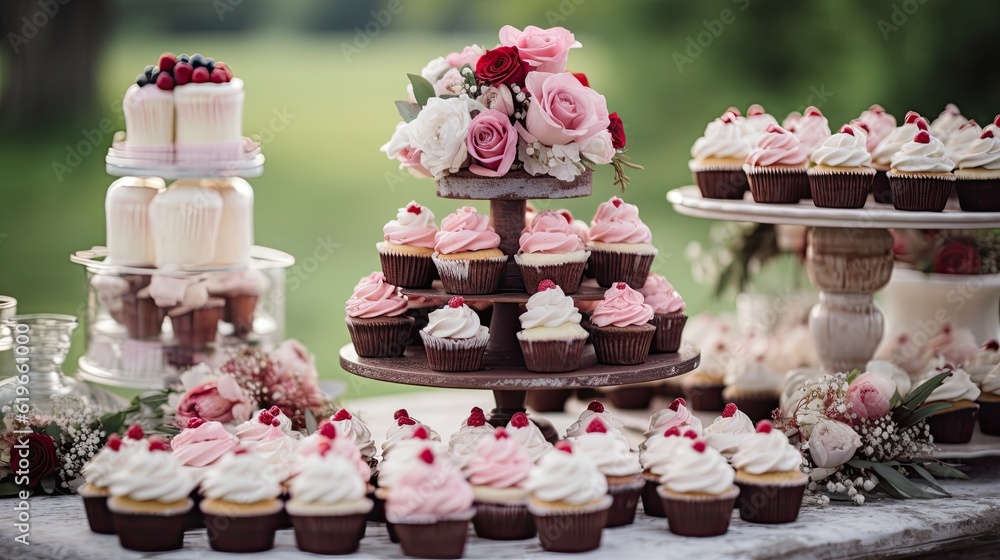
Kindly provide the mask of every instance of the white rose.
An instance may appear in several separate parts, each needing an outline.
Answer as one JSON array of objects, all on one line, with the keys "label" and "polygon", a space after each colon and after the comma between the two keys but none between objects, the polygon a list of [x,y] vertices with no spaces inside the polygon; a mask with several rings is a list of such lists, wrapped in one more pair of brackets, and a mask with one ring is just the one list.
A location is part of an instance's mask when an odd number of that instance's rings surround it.
[{"label": "white rose", "polygon": [[509,116],[513,115],[515,109],[512,94],[508,86],[501,84],[494,86],[484,86],[482,94],[476,99],[481,103],[488,108],[497,110]]},{"label": "white rose", "polygon": [[432,84],[436,82],[451,68],[445,57],[438,57],[431,60],[422,68],[420,75]]},{"label": "white rose", "polygon": [[861,444],[860,436],[847,424],[824,418],[818,421],[813,428],[808,440],[810,455],[814,464],[819,467],[830,468],[842,465],[853,458],[855,453]]},{"label": "white rose", "polygon": [[471,121],[471,110],[481,110],[482,105],[463,96],[445,99],[434,97],[430,98],[415,120],[408,124],[408,131],[412,147],[420,152],[420,164],[437,179],[448,173],[454,173],[463,167],[468,157],[466,145],[466,137]]},{"label": "white rose", "polygon": [[616,152],[613,146],[611,132],[604,130],[585,140],[579,145],[579,152],[581,157],[595,164],[606,164],[610,163]]},{"label": "white rose", "polygon": [[461,95],[462,91],[462,87],[465,83],[465,80],[457,69],[452,68],[445,72],[443,76],[436,82],[432,82],[434,86],[435,95],[439,96],[448,95]]}]

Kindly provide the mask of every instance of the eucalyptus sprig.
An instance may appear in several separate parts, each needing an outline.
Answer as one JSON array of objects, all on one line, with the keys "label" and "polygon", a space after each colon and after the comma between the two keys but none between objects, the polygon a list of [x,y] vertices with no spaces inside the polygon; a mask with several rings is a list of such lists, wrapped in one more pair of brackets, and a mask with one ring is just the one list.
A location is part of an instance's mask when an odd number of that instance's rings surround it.
[{"label": "eucalyptus sprig", "polygon": [[633,163],[625,153],[628,148],[618,150],[611,160],[611,165],[613,166],[615,174],[613,185],[620,187],[623,193],[631,182],[625,171],[624,167],[640,170],[644,170],[643,166]]}]

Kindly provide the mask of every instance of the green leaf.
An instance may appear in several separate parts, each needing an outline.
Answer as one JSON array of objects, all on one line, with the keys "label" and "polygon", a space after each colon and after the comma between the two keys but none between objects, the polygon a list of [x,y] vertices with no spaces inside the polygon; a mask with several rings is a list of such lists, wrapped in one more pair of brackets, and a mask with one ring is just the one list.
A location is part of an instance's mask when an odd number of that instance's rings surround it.
[{"label": "green leaf", "polygon": [[905,417],[898,420],[899,428],[906,429],[913,426],[934,413],[951,407],[951,403],[933,403],[921,406],[916,410],[905,415]]},{"label": "green leaf", "polygon": [[403,121],[408,123],[414,121],[421,110],[421,106],[417,104],[396,100],[395,104],[398,112]]},{"label": "green leaf", "polygon": [[856,378],[862,374],[862,373],[859,369],[855,369],[850,372],[846,378],[846,382],[849,384],[853,382]]},{"label": "green leaf", "polygon": [[860,459],[853,459],[849,461],[848,460],[847,465],[854,468],[865,469],[869,469],[873,467],[875,463],[871,461]]},{"label": "green leaf", "polygon": [[107,414],[101,417],[100,422],[102,428],[107,434],[116,433],[120,431],[124,424],[126,415],[125,410]]},{"label": "green leaf", "polygon": [[944,495],[950,497],[949,493],[937,484],[936,480],[928,471],[918,464],[914,463],[909,466],[927,482],[930,487]]},{"label": "green leaf", "polygon": [[921,498],[930,499],[942,497],[940,495],[928,492],[918,487],[906,477],[891,467],[877,463],[872,467],[878,477],[887,484],[890,485],[901,493],[913,498]]},{"label": "green leaf", "polygon": [[946,378],[952,375],[951,371],[947,371],[936,375],[920,385],[909,393],[902,406],[915,411],[930,395],[937,387],[941,385]]},{"label": "green leaf", "polygon": [[428,99],[435,96],[433,85],[428,80],[417,74],[407,74],[408,77],[412,86],[414,98],[421,107],[426,106]]},{"label": "green leaf", "polygon": [[915,459],[913,463],[918,463],[935,476],[942,478],[968,479],[968,475],[958,470],[951,465],[935,459]]},{"label": "green leaf", "polygon": [[0,497],[6,497],[17,496],[22,488],[19,485],[12,481],[8,481],[0,483]]},{"label": "green leaf", "polygon": [[902,398],[897,388],[890,400],[890,409],[894,409],[898,406],[902,399]]},{"label": "green leaf", "polygon": [[880,478],[880,482],[877,484],[875,489],[884,493],[895,499],[905,500],[910,497],[902,493],[890,484]]},{"label": "green leaf", "polygon": [[43,430],[45,434],[51,437],[58,443],[60,440],[61,432],[61,428],[54,422],[50,422]]}]

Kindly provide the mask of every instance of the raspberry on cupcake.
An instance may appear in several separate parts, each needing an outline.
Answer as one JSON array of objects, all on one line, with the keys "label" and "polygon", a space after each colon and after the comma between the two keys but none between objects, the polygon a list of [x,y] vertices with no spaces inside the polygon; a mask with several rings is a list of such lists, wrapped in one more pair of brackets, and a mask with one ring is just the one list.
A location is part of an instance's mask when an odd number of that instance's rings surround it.
[{"label": "raspberry on cupcake", "polygon": [[745,436],[755,433],[755,427],[750,418],[733,403],[728,403],[720,416],[702,430],[702,436],[708,445],[719,452],[728,460],[735,454]]},{"label": "raspberry on cupcake", "polygon": [[871,156],[866,147],[866,132],[851,125],[843,125],[837,133],[828,137],[825,142],[812,153],[811,160],[814,165],[807,171],[813,200],[816,207],[837,208],[861,208],[865,205],[875,173],[871,165]]},{"label": "raspberry on cupcake", "polygon": [[574,230],[570,221],[564,216],[552,210],[545,210],[536,216],[528,225],[520,237],[520,249],[514,258],[520,269],[528,294],[534,294],[541,280],[549,279],[553,281],[569,294],[575,293],[579,288],[584,271],[591,253],[585,250],[584,242]]},{"label": "raspberry on cupcake", "polygon": [[449,372],[482,370],[486,347],[489,341],[489,329],[480,323],[479,316],[466,304],[461,296],[454,296],[446,306],[430,313],[427,326],[420,332],[427,354],[429,366],[432,370]]},{"label": "raspberry on cupcake", "polygon": [[516,334],[524,356],[526,368],[530,371],[547,373],[573,371],[577,369],[589,334],[580,326],[582,316],[570,297],[564,294],[562,289],[551,280],[546,279],[540,282],[535,292],[526,303],[526,310],[519,319],[522,330]]},{"label": "raspberry on cupcake", "polygon": [[438,228],[435,222],[435,217],[431,210],[412,201],[404,207],[399,209],[395,220],[389,221],[383,228],[384,241],[377,244],[382,270],[390,283],[405,288],[429,288],[436,272],[432,258]]},{"label": "raspberry on cupcake", "polygon": [[616,282],[625,282],[637,288],[642,286],[645,282],[653,261],[658,251],[652,244],[652,235],[648,226],[641,221],[637,206],[627,203],[618,197],[612,197],[609,201],[600,204],[592,221],[590,241],[587,246],[591,253],[590,263],[594,276],[601,287],[610,287]]},{"label": "raspberry on cupcake", "polygon": [[605,431],[612,434],[628,443],[628,440],[623,423],[608,412],[605,407],[600,401],[594,400],[589,403],[587,408],[580,415],[576,421],[567,428],[566,437],[569,438],[584,434],[594,418],[600,419],[604,426]]},{"label": "raspberry on cupcake", "polygon": [[[901,146],[898,152],[891,157],[891,167],[887,175],[891,185],[893,205],[897,210],[939,212],[944,210],[957,177],[951,172],[955,165],[947,156],[944,144],[925,130],[919,129],[912,139]],[[923,125],[923,120],[917,120],[918,129]]]},{"label": "raspberry on cupcake", "polygon": [[903,123],[888,134],[884,138],[871,152],[872,156],[872,165],[876,172],[872,188],[876,202],[883,203],[892,203],[891,188],[887,175],[891,165],[891,159],[899,150],[903,144],[911,140],[918,131],[918,122],[922,122],[923,129],[927,129],[927,121],[917,113],[909,110],[905,115]]},{"label": "raspberry on cupcake", "polygon": [[405,352],[411,326],[414,322],[413,318],[405,315],[407,308],[407,298],[400,293],[397,287],[389,283],[382,272],[375,272],[359,281],[346,305],[346,322],[357,353],[360,357],[381,358],[402,356]]},{"label": "raspberry on cupcake", "polygon": [[807,173],[808,163],[808,155],[802,146],[798,137],[775,124],[768,127],[766,133],[761,136],[748,155],[743,168],[748,178],[750,190],[755,202],[762,203],[793,204],[809,196],[809,185]]},{"label": "raspberry on cupcake", "polygon": [[432,258],[443,283],[445,291],[451,294],[488,294],[497,291],[505,265],[508,257],[499,249],[500,237],[489,223],[489,216],[478,214],[475,208],[466,206],[449,215],[442,220],[440,230],[435,237],[434,253]]}]

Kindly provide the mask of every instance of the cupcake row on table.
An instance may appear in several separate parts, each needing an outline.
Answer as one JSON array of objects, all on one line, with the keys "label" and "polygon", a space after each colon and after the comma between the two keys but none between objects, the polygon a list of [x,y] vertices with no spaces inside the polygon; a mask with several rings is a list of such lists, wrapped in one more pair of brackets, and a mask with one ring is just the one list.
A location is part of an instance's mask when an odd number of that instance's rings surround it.
[{"label": "cupcake row on table", "polygon": [[827,118],[816,107],[809,107],[803,115],[793,111],[780,123],[759,105],[750,106],[746,118],[734,107],[709,124],[691,149],[690,168],[704,197],[741,199],[748,189],[756,203],[791,204],[810,199],[819,208],[862,208],[871,192],[879,203],[891,203],[897,210],[941,212],[955,193],[962,210],[973,212],[1000,212],[1000,197],[996,194],[1000,181],[1000,114],[984,128],[963,116],[955,105],[951,104],[932,122],[910,110],[899,127],[895,117],[876,104],[832,134]]},{"label": "cupcake row on table", "polygon": [[[650,229],[640,220],[638,208],[614,196],[610,201],[600,204],[589,226],[566,210],[529,211],[526,217],[526,226],[519,239],[520,247],[514,258],[520,269],[528,293],[534,293],[541,280],[551,279],[568,294],[576,293],[586,270],[604,288],[621,281],[641,289],[649,272],[657,250],[653,245]],[[501,239],[489,222],[489,216],[479,214],[474,207],[463,207],[443,219],[439,230],[432,211],[414,202],[399,210],[395,220],[388,222],[383,229],[384,241],[377,244],[383,272],[390,283],[403,288],[429,288],[436,277],[440,278],[447,293],[457,295],[489,294],[497,291],[508,256],[499,249]]]},{"label": "cupcake row on table", "polygon": [[633,524],[640,500],[646,515],[667,518],[671,533],[703,537],[725,534],[736,504],[744,522],[783,523],[796,520],[807,479],[799,470],[802,457],[767,421],[756,426],[731,403],[713,423],[704,427],[679,398],[652,416],[642,445],[633,450],[621,423],[594,400],[554,446],[522,412],[514,415],[506,426],[493,428],[477,406],[445,444],[434,430],[399,409],[378,454],[370,431],[361,420],[343,408],[308,436],[291,429],[291,423],[277,407],[258,411],[254,418],[236,427],[194,418],[169,442],[133,426],[122,439],[115,434],[82,470],[86,483],[79,490],[93,532],[118,535],[122,547],[146,552],[181,549],[184,531],[205,527],[213,550],[253,553],[272,549],[276,530],[292,528],[299,549],[320,554],[345,554],[357,551],[368,521],[387,523],[392,541],[400,543],[405,554],[418,557],[462,557],[470,520],[479,538],[498,540],[538,539],[544,550],[580,553],[600,547],[603,529]]},{"label": "cupcake row on table", "polygon": [[[650,352],[677,352],[686,320],[684,301],[664,277],[652,273],[638,291],[625,282],[615,282],[598,302],[576,302],[552,279],[544,279],[538,283],[519,318],[521,328],[517,336],[529,371],[548,373],[573,371],[579,368],[582,354],[588,341],[593,344],[598,362],[613,365],[633,365],[645,362]],[[358,282],[346,306],[346,322],[356,351],[360,357],[379,358],[401,357],[411,343],[420,343],[425,348],[431,370],[447,372],[474,371],[482,368],[490,333],[481,316],[460,295],[444,300],[419,299],[413,302],[388,280],[382,272],[375,272]]]}]

